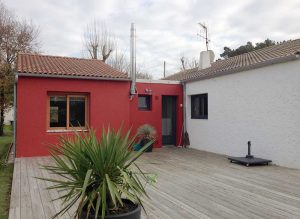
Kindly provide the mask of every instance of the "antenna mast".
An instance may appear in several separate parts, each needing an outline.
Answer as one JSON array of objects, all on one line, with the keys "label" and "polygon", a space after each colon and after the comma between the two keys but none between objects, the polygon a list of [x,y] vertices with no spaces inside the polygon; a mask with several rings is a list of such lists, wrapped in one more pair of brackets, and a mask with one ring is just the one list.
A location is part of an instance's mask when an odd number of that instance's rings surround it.
[{"label": "antenna mast", "polygon": [[208,45],[210,41],[208,38],[208,30],[207,26],[203,23],[199,23],[201,22],[198,23],[203,30],[204,30],[205,34],[204,36],[200,34],[197,35],[199,36],[205,40],[207,52],[208,50]]}]

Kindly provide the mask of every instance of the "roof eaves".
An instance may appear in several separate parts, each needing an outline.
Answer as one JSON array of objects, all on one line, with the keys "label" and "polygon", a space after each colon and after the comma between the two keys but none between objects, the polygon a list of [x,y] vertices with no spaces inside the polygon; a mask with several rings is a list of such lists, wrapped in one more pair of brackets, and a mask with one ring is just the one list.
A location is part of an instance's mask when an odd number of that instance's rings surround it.
[{"label": "roof eaves", "polygon": [[158,84],[180,84],[182,83],[178,80],[164,80],[158,79],[159,80],[148,79],[136,79],[136,82],[139,83],[143,83]]},{"label": "roof eaves", "polygon": [[231,68],[224,70],[224,69],[217,71],[213,72],[213,74],[202,76],[195,77],[193,78],[189,78],[182,80],[183,83],[201,80],[213,78],[221,76],[239,72],[250,70],[262,67],[269,66],[269,65],[282,63],[299,59],[300,57],[300,51],[298,51],[294,53],[283,57],[275,58],[277,59],[268,60],[263,62],[257,63],[251,65],[235,68]]},{"label": "roof eaves", "polygon": [[52,78],[57,78],[72,79],[76,79],[93,80],[105,80],[122,81],[128,81],[132,80],[128,77],[103,77],[87,76],[69,75],[53,75],[37,73],[18,72],[17,72],[16,73],[17,76],[34,77]]}]

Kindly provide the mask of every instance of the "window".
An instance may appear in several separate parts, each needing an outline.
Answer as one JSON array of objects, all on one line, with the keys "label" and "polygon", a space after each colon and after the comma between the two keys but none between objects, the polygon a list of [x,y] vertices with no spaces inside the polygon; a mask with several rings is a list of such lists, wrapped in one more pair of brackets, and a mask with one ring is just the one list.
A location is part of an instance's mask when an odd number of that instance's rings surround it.
[{"label": "window", "polygon": [[85,105],[85,97],[71,97],[73,96],[69,97],[69,126],[77,127],[80,126],[84,126],[85,128],[85,119],[86,115],[85,110],[86,112]]},{"label": "window", "polygon": [[49,129],[73,129],[85,127],[87,126],[87,95],[49,95],[48,119],[47,123]]},{"label": "window", "polygon": [[150,111],[151,109],[151,95],[139,95],[138,98],[138,106],[139,110]]},{"label": "window", "polygon": [[67,119],[66,120],[67,112],[67,97],[65,96],[51,96],[50,99],[50,127],[66,127]]},{"label": "window", "polygon": [[191,98],[191,118],[194,119],[208,119],[208,94],[200,94],[198,95],[192,95]]}]

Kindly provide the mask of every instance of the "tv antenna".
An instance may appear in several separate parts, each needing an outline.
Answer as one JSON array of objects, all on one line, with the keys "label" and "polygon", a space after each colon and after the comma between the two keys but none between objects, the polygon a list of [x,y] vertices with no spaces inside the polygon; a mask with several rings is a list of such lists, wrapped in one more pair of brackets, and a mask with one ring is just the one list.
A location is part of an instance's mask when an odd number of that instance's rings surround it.
[{"label": "tv antenna", "polygon": [[208,38],[208,30],[207,26],[203,23],[198,22],[200,23],[198,23],[200,26],[204,31],[204,35],[198,34],[197,35],[205,40],[207,52],[208,50],[208,45],[210,41]]}]

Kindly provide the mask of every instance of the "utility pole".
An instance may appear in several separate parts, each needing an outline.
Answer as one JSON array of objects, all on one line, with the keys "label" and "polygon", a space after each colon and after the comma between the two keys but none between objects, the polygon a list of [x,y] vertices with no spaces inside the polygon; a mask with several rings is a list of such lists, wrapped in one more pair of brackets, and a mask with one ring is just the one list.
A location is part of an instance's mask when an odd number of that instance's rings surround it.
[{"label": "utility pole", "polygon": [[164,61],[164,73],[163,71],[164,75],[164,79],[166,77],[165,72],[166,74],[166,61]]},{"label": "utility pole", "polygon": [[205,33],[205,35],[204,36],[199,34],[197,35],[199,36],[205,40],[207,52],[208,50],[208,45],[210,40],[208,38],[208,30],[207,26],[203,23],[198,23],[203,29]]}]

